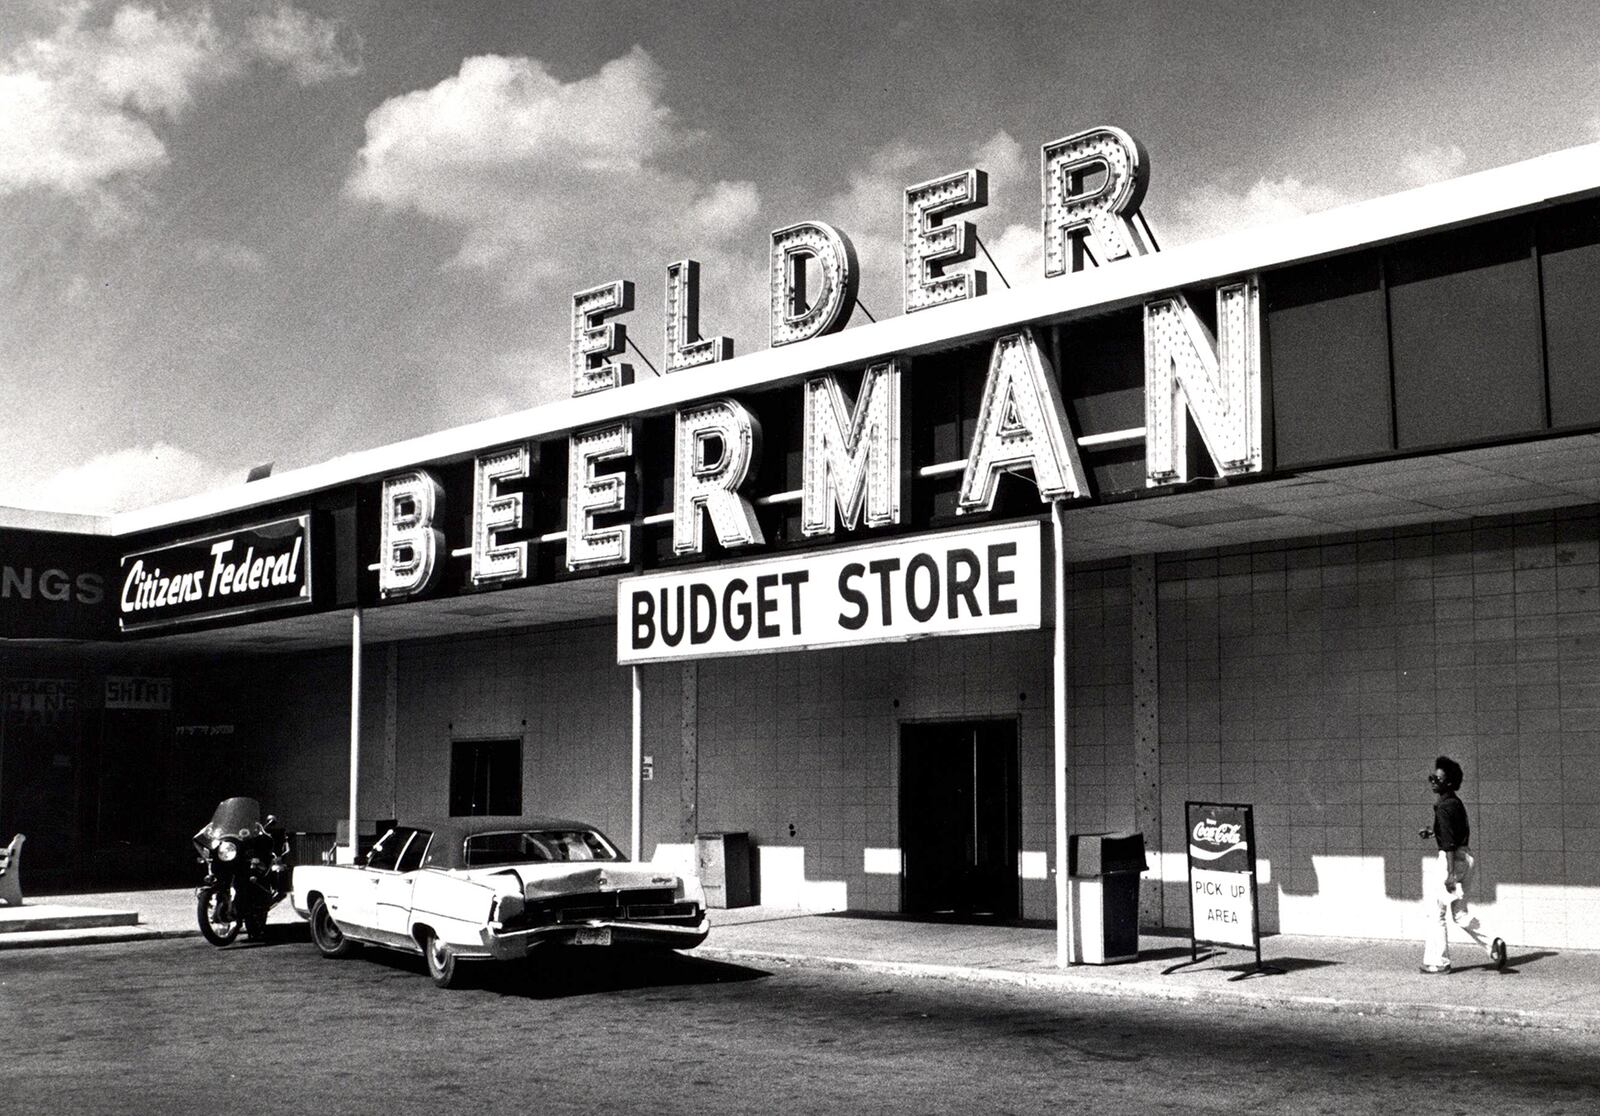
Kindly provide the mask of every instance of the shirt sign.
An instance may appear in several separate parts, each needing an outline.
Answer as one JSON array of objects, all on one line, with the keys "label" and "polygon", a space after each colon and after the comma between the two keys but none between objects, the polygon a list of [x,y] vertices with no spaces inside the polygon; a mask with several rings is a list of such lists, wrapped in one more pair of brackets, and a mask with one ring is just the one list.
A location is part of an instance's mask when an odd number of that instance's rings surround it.
[{"label": "shirt sign", "polygon": [[119,624],[123,632],[305,604],[313,600],[310,567],[310,516],[300,515],[125,556],[122,560],[119,595]]},{"label": "shirt sign", "polygon": [[708,569],[623,579],[618,586],[617,661],[624,664],[914,639],[931,636],[1034,629],[1041,625],[1041,530],[1038,522],[934,535]]},{"label": "shirt sign", "polygon": [[109,676],[105,679],[104,708],[111,710],[170,710],[172,706],[173,683],[170,677]]},{"label": "shirt sign", "polygon": [[1189,889],[1194,942],[1235,946],[1259,950],[1259,933],[1256,902],[1256,879],[1252,806],[1187,802]]}]

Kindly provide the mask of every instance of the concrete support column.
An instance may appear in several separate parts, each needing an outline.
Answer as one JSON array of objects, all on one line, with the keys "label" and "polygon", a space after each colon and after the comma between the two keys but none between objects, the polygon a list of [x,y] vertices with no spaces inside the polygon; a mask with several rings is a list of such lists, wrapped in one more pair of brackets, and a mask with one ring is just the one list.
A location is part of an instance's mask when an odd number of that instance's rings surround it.
[{"label": "concrete support column", "polygon": [[349,747],[349,784],[348,817],[349,831],[348,862],[353,863],[358,857],[360,828],[358,818],[360,766],[360,745],[362,702],[361,686],[362,678],[362,610],[356,607],[351,615],[351,653]]},{"label": "concrete support column", "polygon": [[398,818],[397,789],[398,685],[398,645],[391,641],[386,648],[384,747],[387,790],[387,817]]},{"label": "concrete support column", "polygon": [[1078,961],[1074,931],[1075,916],[1068,876],[1067,812],[1069,713],[1068,686],[1068,631],[1070,620],[1066,605],[1066,574],[1064,556],[1065,531],[1061,501],[1052,502],[1053,545],[1052,549],[1053,617],[1052,691],[1053,711],[1052,721],[1054,785],[1054,821],[1056,920],[1056,965],[1063,968]]},{"label": "concrete support column", "polygon": [[642,860],[642,697],[640,666],[634,665],[631,669],[632,691],[630,799],[630,855],[634,861]]},{"label": "concrete support column", "polygon": [[[1130,605],[1136,826],[1144,835],[1149,859],[1158,866],[1162,842],[1162,794],[1160,768],[1159,713],[1160,704],[1158,646],[1158,599],[1154,555],[1135,555],[1130,562]],[[1159,870],[1145,874],[1141,882],[1140,908],[1146,925],[1165,925],[1164,890]]]},{"label": "concrete support column", "polygon": [[698,805],[699,767],[698,744],[698,663],[691,661],[682,664],[680,679],[681,694],[680,737],[681,750],[680,763],[680,839],[686,842],[693,841],[699,829]]}]

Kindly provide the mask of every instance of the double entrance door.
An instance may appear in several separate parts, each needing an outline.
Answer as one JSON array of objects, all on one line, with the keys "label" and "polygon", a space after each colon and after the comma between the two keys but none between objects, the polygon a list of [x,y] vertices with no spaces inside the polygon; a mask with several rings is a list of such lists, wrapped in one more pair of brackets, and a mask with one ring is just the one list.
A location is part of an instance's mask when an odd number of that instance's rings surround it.
[{"label": "double entrance door", "polygon": [[1015,720],[903,724],[900,741],[900,828],[903,863],[902,910],[910,914],[976,918],[1015,919],[1020,914],[1018,862],[1019,832],[1017,733]]}]

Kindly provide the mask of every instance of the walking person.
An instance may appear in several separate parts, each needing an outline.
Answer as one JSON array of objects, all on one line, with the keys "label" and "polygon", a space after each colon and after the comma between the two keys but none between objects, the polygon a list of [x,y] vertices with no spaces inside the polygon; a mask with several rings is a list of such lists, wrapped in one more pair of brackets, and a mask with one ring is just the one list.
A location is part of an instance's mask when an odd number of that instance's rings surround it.
[{"label": "walking person", "polygon": [[1429,917],[1422,972],[1433,974],[1450,973],[1452,966],[1449,952],[1448,926],[1452,922],[1485,949],[1492,967],[1503,970],[1506,963],[1506,943],[1499,936],[1490,940],[1477,919],[1469,911],[1468,892],[1474,880],[1476,863],[1470,849],[1470,825],[1466,809],[1456,793],[1464,780],[1461,765],[1446,756],[1439,756],[1427,781],[1436,796],[1433,825],[1418,830],[1421,838],[1433,837],[1438,845],[1441,878],[1427,900],[1436,907],[1436,917]]}]

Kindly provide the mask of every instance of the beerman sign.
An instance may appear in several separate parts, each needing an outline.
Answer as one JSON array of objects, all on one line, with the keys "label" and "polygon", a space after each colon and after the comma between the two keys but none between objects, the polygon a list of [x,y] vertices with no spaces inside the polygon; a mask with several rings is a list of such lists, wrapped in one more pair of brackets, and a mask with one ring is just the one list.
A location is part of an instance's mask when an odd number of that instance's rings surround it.
[{"label": "beerman sign", "polygon": [[1041,624],[1041,527],[1037,522],[933,535],[706,569],[623,579],[618,587],[617,646],[619,664],[638,663],[916,639],[929,636],[1037,629]]}]

